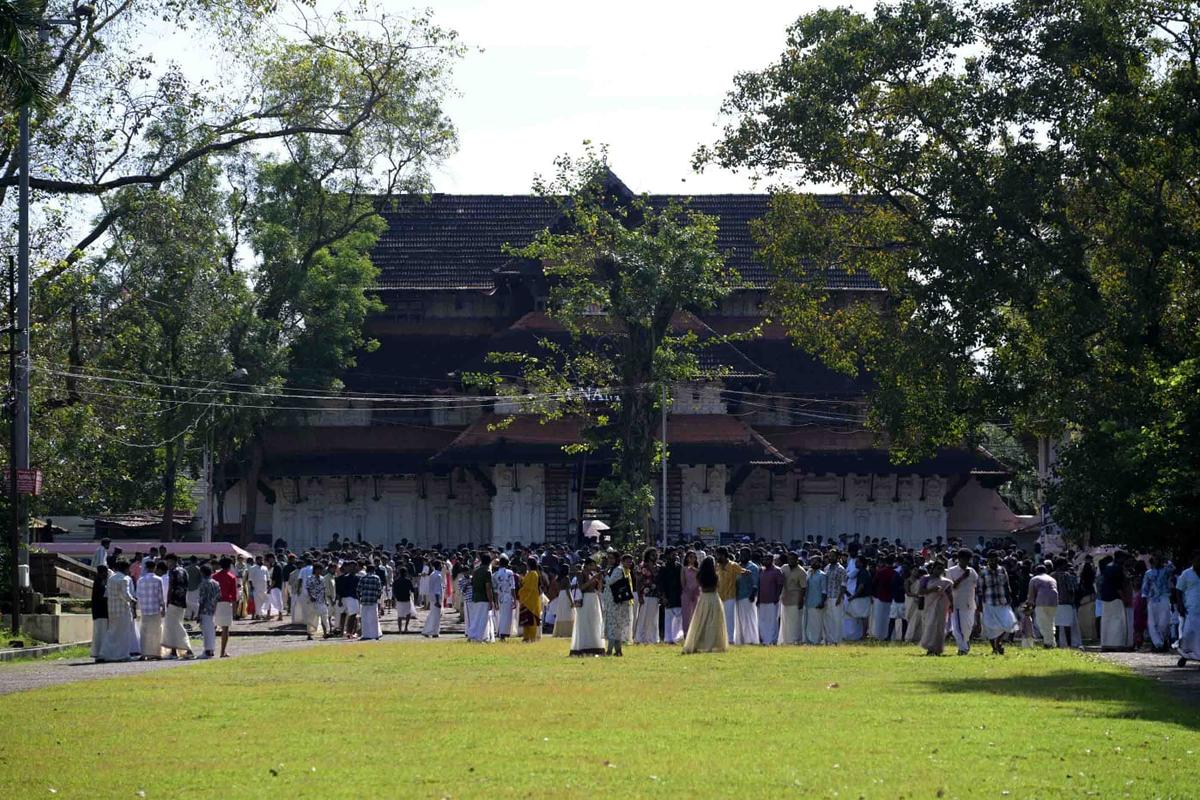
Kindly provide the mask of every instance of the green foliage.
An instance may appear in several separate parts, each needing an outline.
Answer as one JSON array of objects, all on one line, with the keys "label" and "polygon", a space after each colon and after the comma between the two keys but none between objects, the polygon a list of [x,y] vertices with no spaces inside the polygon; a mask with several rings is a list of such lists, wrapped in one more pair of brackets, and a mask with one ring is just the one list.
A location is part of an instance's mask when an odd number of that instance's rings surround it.
[{"label": "green foliage", "polygon": [[[519,386],[492,376],[491,382],[503,391],[558,395],[554,401],[525,409],[549,417],[575,414],[586,421],[587,446],[614,454],[613,473],[601,486],[600,500],[615,511],[614,537],[627,544],[649,536],[648,516],[653,503],[653,469],[662,452],[654,437],[662,385],[705,378],[698,357],[705,345],[694,332],[673,324],[681,312],[710,310],[740,282],[716,247],[717,220],[675,203],[654,209],[645,197],[633,197],[609,171],[604,152],[589,147],[579,159],[559,158],[554,180],[536,182],[535,191],[560,205],[561,223],[541,232],[528,246],[511,249],[512,255],[539,262],[549,283],[547,314],[567,332],[565,340],[543,339],[541,354],[512,357],[494,353],[491,360],[506,363],[521,377]],[[617,399],[611,408],[596,409],[577,387],[609,387]]]},{"label": "green foliage", "polygon": [[[1068,443],[1059,471],[1056,516],[1076,533],[1122,541],[1153,529],[1160,540],[1179,541],[1194,530],[1198,485],[1190,480],[1200,455],[1184,421],[1195,419],[1197,395],[1167,388],[1188,385],[1188,364],[1200,356],[1200,294],[1196,256],[1200,249],[1200,201],[1193,184],[1200,167],[1200,7],[1195,2],[900,0],[863,15],[842,8],[808,13],[789,28],[787,46],[776,64],[738,76],[724,108],[733,117],[719,144],[698,153],[697,162],[747,168],[783,179],[841,185],[857,196],[848,212],[822,212],[811,201],[782,188],[760,233],[764,255],[780,276],[775,298],[778,315],[798,342],[843,371],[867,370],[877,383],[870,413],[871,424],[891,435],[905,456],[976,437],[984,421],[1010,421],[1018,434],[1056,437]],[[868,274],[886,290],[886,300],[845,303],[825,289],[827,269]]]}]

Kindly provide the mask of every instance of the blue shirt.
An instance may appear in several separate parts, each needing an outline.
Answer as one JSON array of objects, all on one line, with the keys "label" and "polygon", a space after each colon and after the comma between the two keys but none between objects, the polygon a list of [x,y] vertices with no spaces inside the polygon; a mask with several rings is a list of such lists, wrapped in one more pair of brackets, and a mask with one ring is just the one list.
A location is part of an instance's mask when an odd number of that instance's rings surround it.
[{"label": "blue shirt", "polygon": [[760,567],[752,561],[742,566],[747,570],[738,576],[736,586],[736,599],[741,600],[750,598],[756,591],[759,584],[759,579]]},{"label": "blue shirt", "polygon": [[1169,600],[1170,594],[1170,583],[1173,571],[1168,567],[1148,569],[1144,576],[1141,588],[1142,595],[1147,601],[1162,600]]},{"label": "blue shirt", "polygon": [[805,606],[808,608],[815,608],[821,603],[824,598],[826,576],[823,570],[813,569],[808,576],[807,593],[805,599]]}]

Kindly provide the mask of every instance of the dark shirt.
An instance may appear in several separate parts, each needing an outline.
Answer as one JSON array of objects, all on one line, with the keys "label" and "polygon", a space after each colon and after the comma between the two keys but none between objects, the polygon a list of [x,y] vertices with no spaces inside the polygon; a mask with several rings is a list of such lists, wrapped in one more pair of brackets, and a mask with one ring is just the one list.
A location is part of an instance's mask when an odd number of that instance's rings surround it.
[{"label": "dark shirt", "polygon": [[1124,567],[1114,562],[1105,566],[1100,572],[1100,584],[1099,599],[1103,602],[1109,602],[1121,599],[1121,594],[1125,581]]},{"label": "dark shirt", "polygon": [[874,577],[874,590],[873,597],[881,602],[891,603],[894,598],[894,586],[896,575],[895,571],[889,566],[885,566],[877,569]]},{"label": "dark shirt", "polygon": [[484,565],[475,570],[471,577],[471,601],[474,603],[483,603],[488,602],[488,588],[492,583],[492,573],[488,567]]},{"label": "dark shirt", "polygon": [[349,598],[355,598],[357,593],[358,575],[340,575],[335,577],[335,591],[338,599]]},{"label": "dark shirt", "polygon": [[284,568],[278,563],[271,568],[270,575],[270,583],[269,588],[282,590],[283,585],[285,578]]},{"label": "dark shirt", "polygon": [[187,591],[196,591],[199,589],[201,580],[201,572],[199,566],[195,564],[191,564],[186,568],[187,582]]},{"label": "dark shirt", "polygon": [[186,572],[183,568],[177,566],[168,572],[168,589],[167,604],[174,607],[186,608],[187,604],[186,598],[186,594],[188,590],[188,578]]},{"label": "dark shirt", "polygon": [[108,619],[108,607],[106,595],[106,581],[102,581],[98,579],[93,581],[92,594],[92,619]]},{"label": "dark shirt", "polygon": [[669,566],[665,565],[659,569],[657,579],[663,601],[666,608],[676,608],[682,606],[682,575],[680,566],[678,564]]},{"label": "dark shirt", "polygon": [[412,581],[406,577],[400,577],[395,580],[393,584],[393,595],[396,602],[411,602],[413,587]]}]

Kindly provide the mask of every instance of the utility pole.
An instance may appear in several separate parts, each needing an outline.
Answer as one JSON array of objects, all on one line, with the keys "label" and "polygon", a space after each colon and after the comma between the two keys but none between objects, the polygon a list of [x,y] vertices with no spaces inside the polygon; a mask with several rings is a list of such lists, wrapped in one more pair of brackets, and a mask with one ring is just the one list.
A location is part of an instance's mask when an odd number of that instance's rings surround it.
[{"label": "utility pole", "polygon": [[21,497],[17,489],[15,448],[17,427],[15,396],[17,365],[16,356],[15,299],[15,268],[11,255],[8,259],[8,277],[9,291],[7,300],[9,345],[8,349],[10,389],[6,404],[10,422],[10,450],[8,484],[10,506],[9,510],[10,582],[10,599],[12,611],[12,630],[14,634],[20,634],[20,568],[18,556],[21,542],[20,527],[21,516],[19,509]]},{"label": "utility pole", "polygon": [[668,484],[667,411],[667,384],[663,383],[661,391],[661,494],[660,512],[661,546],[664,551],[667,547],[668,513],[668,500],[667,496]]}]

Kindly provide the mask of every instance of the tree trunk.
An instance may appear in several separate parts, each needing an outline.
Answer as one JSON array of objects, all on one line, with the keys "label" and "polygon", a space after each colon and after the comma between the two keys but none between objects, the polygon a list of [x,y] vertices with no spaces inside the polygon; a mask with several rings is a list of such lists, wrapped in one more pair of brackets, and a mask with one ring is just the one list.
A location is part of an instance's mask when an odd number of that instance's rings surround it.
[{"label": "tree trunk", "polygon": [[226,493],[225,478],[224,457],[215,463],[212,471],[213,475],[213,484],[210,488],[216,509],[216,521],[218,536],[223,530],[225,519],[225,497]]},{"label": "tree trunk", "polygon": [[656,338],[653,331],[643,328],[632,328],[629,333],[629,348],[623,359],[622,377],[624,389],[620,392],[621,406],[617,418],[617,426],[619,447],[614,476],[624,501],[620,505],[614,527],[618,530],[618,541],[628,543],[649,541],[651,524],[652,468],[657,448],[655,437],[655,423],[658,416],[654,393],[646,388],[653,380],[653,364]]},{"label": "tree trunk", "polygon": [[163,491],[163,497],[161,537],[163,541],[174,541],[175,486],[177,475],[177,448],[175,442],[168,442],[165,447],[165,464],[162,487]]},{"label": "tree trunk", "polygon": [[261,475],[263,456],[261,443],[256,436],[251,443],[251,459],[244,482],[243,489],[245,509],[242,526],[239,537],[239,544],[244,547],[250,543],[254,537],[256,525],[258,485]]}]

